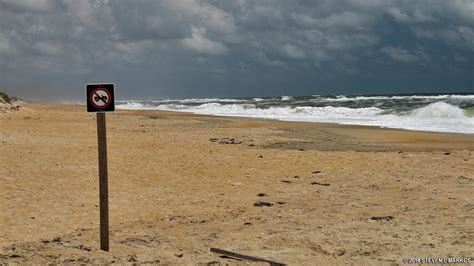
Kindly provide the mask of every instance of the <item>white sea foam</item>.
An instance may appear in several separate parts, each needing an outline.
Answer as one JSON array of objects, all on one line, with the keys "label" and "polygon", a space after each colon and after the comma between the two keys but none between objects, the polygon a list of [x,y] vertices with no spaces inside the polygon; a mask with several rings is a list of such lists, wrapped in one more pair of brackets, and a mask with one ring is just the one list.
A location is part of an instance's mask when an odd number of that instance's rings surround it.
[{"label": "white sea foam", "polygon": [[469,100],[474,99],[474,95],[438,95],[434,96],[426,95],[422,95],[400,96],[350,96],[340,95],[335,98],[326,97],[314,98],[313,101],[332,102],[360,101],[371,100],[404,100],[404,99],[408,100],[412,99],[439,100],[453,99],[464,100]]},{"label": "white sea foam", "polygon": [[291,96],[282,96],[281,99],[282,101],[286,101],[291,100],[294,98]]},{"label": "white sea foam", "polygon": [[180,100],[172,99],[162,99],[160,100],[154,100],[151,102],[156,103],[164,103],[173,102],[177,102]]},{"label": "white sea foam", "polygon": [[155,105],[147,104],[142,102],[134,101],[124,103],[118,102],[117,106],[117,109],[136,110],[157,110],[157,108]]},{"label": "white sea foam", "polygon": [[474,117],[470,117],[465,114],[464,110],[456,106],[443,102],[436,102],[414,110],[404,115],[399,116],[393,115],[383,115],[378,119],[365,125],[373,125],[391,128],[399,128],[412,130],[431,131],[474,134]]},{"label": "white sea foam", "polygon": [[214,98],[207,98],[199,99],[192,98],[194,99],[189,99],[177,100],[181,103],[207,103],[218,102],[227,103],[240,102],[244,102],[245,100],[236,99],[232,99]]},{"label": "white sea foam", "polygon": [[[117,109],[128,110],[161,110],[178,111],[195,112],[194,109],[190,109],[190,106],[181,104],[170,103],[166,104],[153,105],[148,103],[140,102],[127,102],[125,103],[119,103],[116,107]],[[208,104],[203,104],[195,107],[196,110],[203,107],[204,106]],[[158,102],[154,101],[152,102],[156,103]]]},{"label": "white sea foam", "polygon": [[412,117],[423,119],[465,119],[467,118],[462,109],[460,108],[444,102],[436,102],[423,107],[419,108],[412,111],[411,114]]},{"label": "white sea foam", "polygon": [[220,116],[233,116],[259,118],[274,119],[289,121],[322,122],[344,124],[365,125],[414,130],[447,132],[468,133],[474,134],[474,117],[468,117],[461,108],[444,102],[436,102],[400,115],[390,114],[385,114],[383,109],[376,107],[355,108],[326,106],[321,107],[301,106],[295,107],[283,106],[264,108],[259,108],[254,104],[247,103],[243,104],[225,104],[214,102],[191,106],[182,104],[162,104],[155,106],[145,103],[128,102],[124,104],[116,106],[120,109],[170,110]]},{"label": "white sea foam", "polygon": [[390,99],[402,99],[406,98],[409,99],[433,99],[437,100],[450,99],[464,99],[468,100],[470,99],[474,99],[474,95],[438,95],[434,96],[418,95],[414,95],[412,96],[391,96]]}]

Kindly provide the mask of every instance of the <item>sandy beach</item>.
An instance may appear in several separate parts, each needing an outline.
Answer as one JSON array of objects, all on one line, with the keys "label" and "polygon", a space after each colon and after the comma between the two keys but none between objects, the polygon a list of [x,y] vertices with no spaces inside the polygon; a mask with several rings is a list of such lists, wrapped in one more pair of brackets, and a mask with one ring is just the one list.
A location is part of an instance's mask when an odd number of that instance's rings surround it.
[{"label": "sandy beach", "polygon": [[213,247],[292,265],[339,264],[372,265],[402,265],[402,258],[421,257],[473,257],[474,251],[474,135],[421,132],[330,124],[286,122],[254,119],[217,117],[160,111],[118,111],[107,115],[109,171],[110,252],[99,251],[99,236],[97,139],[95,115],[86,112],[84,106],[66,105],[29,104],[18,112],[0,114],[0,263],[40,264],[55,263],[130,263],[208,265],[240,264],[245,262],[222,257],[208,250]]}]

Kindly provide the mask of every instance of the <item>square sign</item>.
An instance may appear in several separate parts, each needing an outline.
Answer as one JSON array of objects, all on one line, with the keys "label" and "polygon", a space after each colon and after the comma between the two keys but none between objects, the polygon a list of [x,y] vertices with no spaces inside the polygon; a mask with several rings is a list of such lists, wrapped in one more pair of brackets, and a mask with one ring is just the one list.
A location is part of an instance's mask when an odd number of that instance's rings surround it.
[{"label": "square sign", "polygon": [[108,112],[115,111],[114,90],[114,84],[106,84],[99,83],[95,84],[86,84],[86,90],[87,112]]}]

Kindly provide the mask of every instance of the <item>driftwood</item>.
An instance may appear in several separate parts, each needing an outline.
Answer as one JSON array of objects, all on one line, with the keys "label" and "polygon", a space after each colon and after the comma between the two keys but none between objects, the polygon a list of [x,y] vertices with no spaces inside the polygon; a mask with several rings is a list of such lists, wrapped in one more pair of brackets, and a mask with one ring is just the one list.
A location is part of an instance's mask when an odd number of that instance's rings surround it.
[{"label": "driftwood", "polygon": [[210,251],[213,252],[221,254],[227,257],[244,260],[255,262],[264,262],[268,263],[272,266],[285,266],[286,264],[281,263],[268,260],[251,256],[239,254],[234,252],[228,251],[221,249],[215,248],[211,248]]}]

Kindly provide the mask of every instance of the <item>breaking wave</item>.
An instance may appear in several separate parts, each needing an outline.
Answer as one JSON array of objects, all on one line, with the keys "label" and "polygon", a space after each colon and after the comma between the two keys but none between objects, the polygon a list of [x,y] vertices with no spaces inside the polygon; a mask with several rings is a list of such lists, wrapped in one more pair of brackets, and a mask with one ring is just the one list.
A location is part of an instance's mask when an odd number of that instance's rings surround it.
[{"label": "breaking wave", "polygon": [[430,95],[432,96],[427,95],[423,95],[401,96],[349,96],[339,95],[334,98],[330,97],[318,97],[313,100],[333,102],[356,101],[377,100],[411,100],[415,99],[420,100],[445,100],[449,99],[470,100],[474,100],[474,95]]},{"label": "breaking wave", "polygon": [[[219,116],[232,116],[282,120],[287,121],[320,122],[359,125],[365,125],[413,130],[462,133],[474,134],[474,118],[472,112],[468,112],[474,105],[474,95],[439,95],[435,96],[337,96],[332,98],[319,96],[310,98],[284,96],[280,98],[217,99],[213,98],[200,99],[146,101],[127,101],[119,103],[117,108],[135,110],[159,110],[176,111]],[[322,106],[315,106],[315,98],[324,103],[316,103]],[[457,99],[454,103],[461,102],[460,106],[454,105],[452,99]],[[359,101],[352,104],[348,101]],[[387,105],[388,101],[392,105]]]}]

